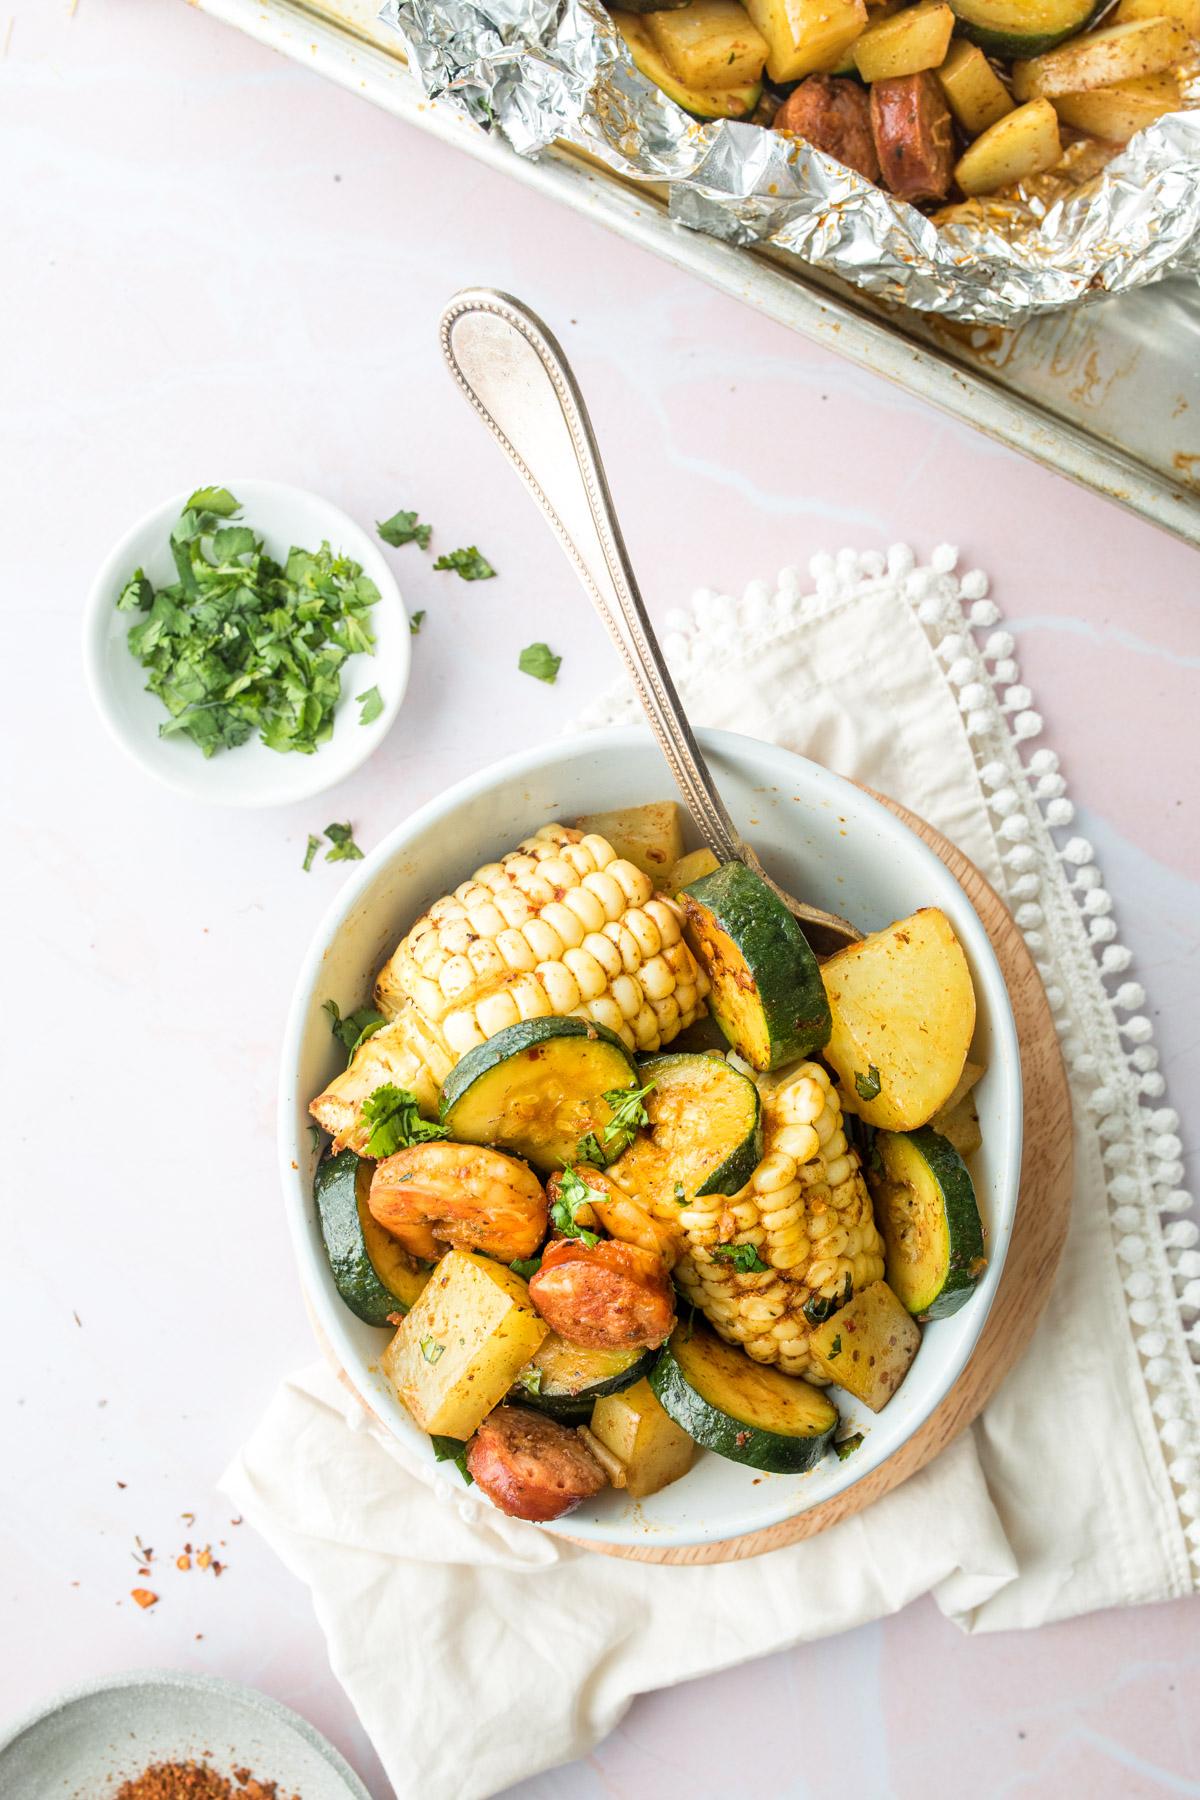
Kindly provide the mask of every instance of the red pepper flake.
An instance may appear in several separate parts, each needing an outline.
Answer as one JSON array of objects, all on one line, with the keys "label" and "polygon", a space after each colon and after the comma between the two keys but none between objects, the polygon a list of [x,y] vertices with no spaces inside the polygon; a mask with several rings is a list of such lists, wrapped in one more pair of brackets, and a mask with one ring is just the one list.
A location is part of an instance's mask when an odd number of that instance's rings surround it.
[{"label": "red pepper flake", "polygon": [[127,1485],[124,1481],[118,1480],[116,1482],[116,1487],[122,1490],[126,1489]]},{"label": "red pepper flake", "polygon": [[747,1431],[739,1431],[735,1436],[735,1443],[738,1448],[742,1448],[749,1440],[751,1434]]},{"label": "red pepper flake", "polygon": [[141,1609],[145,1610],[157,1604],[159,1596],[151,1590],[144,1588],[135,1588],[130,1591],[132,1597]]},{"label": "red pepper flake", "polygon": [[188,1571],[191,1567],[191,1561],[190,1556],[185,1553],[176,1557],[176,1568],[182,1571]]},{"label": "red pepper flake", "polygon": [[239,1516],[230,1520],[230,1526],[239,1526],[244,1522],[243,1518],[240,1514]]},{"label": "red pepper flake", "polygon": [[210,1566],[212,1559],[210,1546],[206,1546],[204,1549],[197,1553],[196,1560],[198,1568],[205,1569]]}]

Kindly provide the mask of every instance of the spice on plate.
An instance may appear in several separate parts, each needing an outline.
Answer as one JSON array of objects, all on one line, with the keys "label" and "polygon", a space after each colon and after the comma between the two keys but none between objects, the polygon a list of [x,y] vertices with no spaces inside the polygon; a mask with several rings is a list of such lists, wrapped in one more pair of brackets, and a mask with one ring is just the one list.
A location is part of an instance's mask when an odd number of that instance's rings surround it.
[{"label": "spice on plate", "polygon": [[158,1603],[159,1596],[151,1590],[139,1587],[131,1590],[131,1596],[140,1608],[146,1610]]},{"label": "spice on plate", "polygon": [[206,1763],[187,1761],[155,1764],[122,1783],[111,1800],[302,1800],[298,1794],[285,1795],[276,1782],[259,1778],[247,1768],[235,1768],[232,1780],[222,1775]]}]

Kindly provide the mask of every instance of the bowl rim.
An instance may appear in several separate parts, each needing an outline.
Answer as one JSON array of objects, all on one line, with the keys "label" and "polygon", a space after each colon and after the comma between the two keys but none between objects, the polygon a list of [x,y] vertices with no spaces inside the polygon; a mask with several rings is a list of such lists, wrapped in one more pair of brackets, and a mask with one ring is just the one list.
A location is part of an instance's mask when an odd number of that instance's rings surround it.
[{"label": "bowl rim", "polygon": [[[418,836],[456,806],[551,763],[569,743],[586,742],[597,753],[651,744],[645,727],[636,725],[588,729],[573,740],[552,740],[518,752],[459,780],[407,816],[366,856],[326,908],[306,950],[294,988],[283,1035],[277,1113],[277,1145],[288,1225],[302,1290],[327,1355],[333,1350],[357,1397],[375,1419],[381,1418],[357,1369],[358,1355],[349,1344],[340,1307],[326,1288],[315,1291],[306,1274],[311,1252],[305,1221],[310,1199],[295,1130],[298,1068],[307,1015],[326,954],[376,876]],[[1012,1105],[1004,1122],[999,1167],[1006,1180],[997,1182],[987,1273],[976,1294],[958,1351],[948,1355],[934,1394],[917,1412],[900,1438],[879,1462],[856,1473],[852,1458],[830,1472],[819,1501],[805,1505],[786,1502],[757,1516],[735,1519],[715,1531],[655,1525],[651,1540],[657,1549],[732,1541],[829,1503],[888,1462],[925,1424],[954,1388],[975,1351],[998,1291],[1016,1216],[1023,1143],[1023,1092],[1019,1042],[1006,983],[987,931],[964,890],[963,899],[970,920],[968,952],[985,988],[985,1016],[994,1046],[989,1068],[1002,1066],[1012,1091]],[[938,855],[868,789],[781,745],[724,729],[701,728],[695,733],[704,751],[736,761],[744,751],[804,767],[833,796],[846,798],[887,836],[899,841],[940,879],[956,880]],[[602,1529],[571,1514],[539,1528],[575,1542],[632,1547],[647,1543],[646,1533],[622,1525]],[[382,1424],[392,1441],[402,1442],[383,1419]]]},{"label": "bowl rim", "polygon": [[[255,497],[292,504],[301,509],[318,507],[326,520],[335,522],[341,542],[334,546],[351,554],[380,589],[380,605],[395,607],[399,620],[394,667],[389,663],[389,692],[382,713],[353,740],[354,749],[341,760],[331,758],[321,767],[323,746],[305,760],[312,777],[282,791],[254,779],[236,793],[218,793],[205,788],[203,758],[197,766],[195,778],[179,776],[171,763],[154,751],[159,738],[128,729],[114,704],[104,664],[112,623],[114,591],[136,564],[136,546],[144,535],[178,516],[192,490],[180,489],[145,511],[105,554],[89,587],[82,618],[82,643],[85,680],[91,700],[111,738],[142,770],[173,791],[207,805],[249,810],[303,803],[352,776],[377,749],[395,721],[407,693],[412,663],[410,618],[397,579],[370,533],[340,507],[315,491],[280,481],[244,476],[224,484],[241,501],[242,523],[252,523]],[[338,704],[338,713],[355,704],[351,695],[343,694]]]}]

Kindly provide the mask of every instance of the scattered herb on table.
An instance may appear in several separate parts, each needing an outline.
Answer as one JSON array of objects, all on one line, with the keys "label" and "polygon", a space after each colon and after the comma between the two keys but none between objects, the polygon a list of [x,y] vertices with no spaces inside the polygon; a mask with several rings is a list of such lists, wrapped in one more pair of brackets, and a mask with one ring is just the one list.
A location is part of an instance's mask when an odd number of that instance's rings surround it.
[{"label": "scattered herb on table", "polygon": [[447,1128],[420,1115],[417,1099],[410,1090],[383,1083],[373,1091],[362,1104],[362,1120],[372,1128],[363,1153],[369,1158],[382,1160],[402,1148],[421,1142],[444,1139],[448,1136]]},{"label": "scattered herb on table", "polygon": [[881,1082],[879,1070],[875,1065],[870,1064],[866,1075],[856,1071],[854,1076],[855,1086],[859,1097],[865,1101],[871,1101],[881,1093]]},{"label": "scattered herb on table", "polygon": [[147,689],[161,700],[169,716],[159,725],[160,736],[189,736],[206,756],[243,744],[256,734],[269,749],[310,754],[331,737],[341,690],[341,669],[348,656],[375,650],[369,614],[380,592],[356,561],[332,551],[327,541],[316,552],[293,547],[282,566],[265,552],[262,540],[249,525],[227,523],[241,513],[240,503],[225,488],[209,487],[194,491],[169,535],[177,580],[157,590],[139,567],[116,599],[117,610],[145,615],[128,630],[127,647],[148,673]]},{"label": "scattered herb on table", "polygon": [[756,1245],[751,1243],[716,1245],[711,1251],[712,1257],[727,1260],[738,1273],[750,1273],[767,1272],[770,1266],[760,1258]]},{"label": "scattered herb on table", "polygon": [[473,1484],[473,1479],[466,1462],[466,1441],[442,1435],[432,1435],[430,1440],[434,1450],[435,1458],[438,1462],[452,1461],[458,1469],[464,1481],[468,1486]]},{"label": "scattered herb on table", "polygon": [[384,711],[384,703],[377,684],[355,697],[361,708],[359,723],[364,726],[373,723]]},{"label": "scattered herb on table", "polygon": [[399,510],[390,518],[376,524],[377,532],[381,539],[390,546],[399,547],[414,541],[423,549],[428,549],[433,527],[418,522],[418,514],[414,511]]},{"label": "scattered herb on table", "polygon": [[416,610],[410,617],[409,622],[409,627],[411,635],[415,636],[419,634],[426,615],[425,609]]},{"label": "scattered herb on table", "polygon": [[561,656],[555,655],[544,642],[537,642],[529,645],[520,652],[518,660],[518,667],[520,671],[549,684],[554,684],[562,661]]},{"label": "scattered herb on table", "polygon": [[604,1200],[603,1194],[589,1187],[573,1168],[568,1167],[563,1170],[559,1181],[558,1194],[550,1210],[551,1222],[564,1236],[578,1238],[588,1247],[593,1247],[598,1241],[598,1235],[577,1223],[576,1213],[595,1199]]},{"label": "scattered herb on table", "polygon": [[321,1003],[330,1018],[332,1034],[347,1050],[350,1061],[364,1042],[387,1023],[385,1017],[371,1006],[365,1005],[342,1017],[337,1003],[330,998]]},{"label": "scattered herb on table", "polygon": [[361,860],[364,854],[354,840],[350,822],[338,823],[334,822],[326,826],[324,834],[332,847],[325,852],[324,861],[335,862],[341,860]]},{"label": "scattered herb on table", "polygon": [[438,557],[433,566],[436,571],[453,571],[458,573],[462,579],[469,581],[483,580],[495,577],[497,572],[475,546],[453,550]]},{"label": "scattered herb on table", "polygon": [[318,835],[309,834],[302,867],[305,873],[310,871],[317,851],[320,847],[321,839]]}]

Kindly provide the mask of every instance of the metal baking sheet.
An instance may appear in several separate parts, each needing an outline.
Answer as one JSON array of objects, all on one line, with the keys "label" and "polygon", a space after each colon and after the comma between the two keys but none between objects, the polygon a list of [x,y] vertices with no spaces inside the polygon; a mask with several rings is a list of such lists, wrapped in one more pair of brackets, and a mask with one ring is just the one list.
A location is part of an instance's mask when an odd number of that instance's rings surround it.
[{"label": "metal baking sheet", "polygon": [[398,38],[375,19],[377,0],[188,0],[397,115],[575,209],[847,358],[883,376],[1002,442],[1200,546],[1200,284],[1185,278],[1033,320],[1015,328],[958,326],[880,303],[785,256],[730,246],[670,223],[662,197],[649,186],[632,187],[574,152],[554,147],[534,162],[517,156],[503,140],[470,124],[450,107],[425,100],[406,68]]}]

